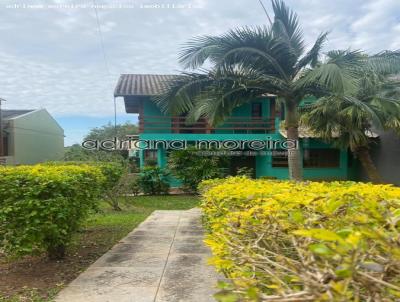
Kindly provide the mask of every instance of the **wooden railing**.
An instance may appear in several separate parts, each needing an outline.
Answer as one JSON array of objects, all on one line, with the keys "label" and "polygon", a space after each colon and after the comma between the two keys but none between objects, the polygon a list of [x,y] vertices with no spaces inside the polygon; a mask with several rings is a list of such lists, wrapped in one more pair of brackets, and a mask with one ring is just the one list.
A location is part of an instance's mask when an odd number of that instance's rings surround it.
[{"label": "wooden railing", "polygon": [[152,133],[160,132],[183,133],[213,133],[217,132],[244,133],[272,133],[275,131],[274,118],[262,118],[240,117],[231,117],[225,120],[223,124],[217,127],[213,127],[208,123],[206,119],[202,118],[193,123],[186,123],[186,117],[174,116],[145,116],[139,115],[139,132],[141,133],[145,132]]}]

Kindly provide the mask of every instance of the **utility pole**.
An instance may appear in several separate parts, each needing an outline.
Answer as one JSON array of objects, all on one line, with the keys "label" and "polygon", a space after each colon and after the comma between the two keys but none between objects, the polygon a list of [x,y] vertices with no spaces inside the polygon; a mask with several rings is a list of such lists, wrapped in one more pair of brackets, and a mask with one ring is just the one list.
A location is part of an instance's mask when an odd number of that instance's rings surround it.
[{"label": "utility pole", "polygon": [[7,101],[1,98],[0,99],[0,157],[4,156],[4,145],[3,128],[2,114],[2,110],[1,108],[2,102],[3,102]]}]

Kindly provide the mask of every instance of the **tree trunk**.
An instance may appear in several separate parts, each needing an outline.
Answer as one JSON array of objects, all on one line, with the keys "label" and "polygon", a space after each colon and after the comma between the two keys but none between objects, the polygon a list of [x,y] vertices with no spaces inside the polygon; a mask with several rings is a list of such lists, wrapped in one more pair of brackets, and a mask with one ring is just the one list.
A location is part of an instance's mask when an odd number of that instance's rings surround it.
[{"label": "tree trunk", "polygon": [[368,149],[366,146],[361,146],[363,147],[358,147],[355,152],[363,167],[369,179],[372,183],[378,184],[383,183],[383,181],[375,165],[372,160]]},{"label": "tree trunk", "polygon": [[64,258],[65,256],[65,245],[59,244],[61,245],[49,246],[47,250],[48,257],[52,260],[59,260]]},{"label": "tree trunk", "polygon": [[122,211],[122,209],[119,205],[119,202],[117,201],[113,201],[112,204],[113,210],[116,211]]},{"label": "tree trunk", "polygon": [[288,159],[289,179],[299,181],[303,180],[303,174],[300,149],[299,139],[298,134],[299,120],[297,112],[297,104],[294,102],[285,102],[285,125],[287,133],[288,153]]}]

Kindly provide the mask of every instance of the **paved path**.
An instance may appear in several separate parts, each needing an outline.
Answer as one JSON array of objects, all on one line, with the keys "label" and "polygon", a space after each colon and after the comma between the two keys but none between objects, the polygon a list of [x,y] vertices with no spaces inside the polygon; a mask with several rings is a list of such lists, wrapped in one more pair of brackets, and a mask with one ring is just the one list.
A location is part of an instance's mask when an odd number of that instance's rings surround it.
[{"label": "paved path", "polygon": [[203,244],[203,233],[201,223],[201,213],[197,208],[187,211],[155,211],[148,218],[126,237],[100,258],[60,293],[56,298],[56,302],[198,302],[211,302],[218,276],[211,266],[206,265],[206,260],[209,256],[209,250]]}]

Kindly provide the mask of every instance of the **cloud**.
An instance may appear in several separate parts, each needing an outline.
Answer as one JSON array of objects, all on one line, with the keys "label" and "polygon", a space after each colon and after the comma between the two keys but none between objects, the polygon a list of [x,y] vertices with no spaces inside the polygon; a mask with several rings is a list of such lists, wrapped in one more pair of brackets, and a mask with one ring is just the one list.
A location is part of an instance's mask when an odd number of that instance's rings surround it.
[{"label": "cloud", "polygon": [[[181,45],[192,36],[221,34],[231,28],[246,25],[259,25],[267,23],[267,19],[258,1],[238,0],[175,0],[174,4],[182,4],[185,8],[166,9],[156,8],[140,8],[142,4],[164,4],[172,2],[165,0],[96,0],[110,73],[106,71],[98,34],[97,23],[92,0],[36,0],[32,3],[59,5],[59,7],[37,9],[7,8],[7,5],[29,2],[21,0],[2,0],[0,7],[0,96],[10,100],[6,106],[16,108],[32,108],[45,107],[56,116],[81,115],[106,116],[113,112],[112,92],[120,73],[175,73],[181,69],[177,61],[177,54]],[[287,0],[287,4],[298,12],[304,31],[307,44],[311,45],[321,31],[330,31],[329,40],[325,49],[350,48],[364,49],[371,53],[386,49],[400,49],[400,2],[396,0],[357,0],[351,1]],[[134,8],[109,8],[113,4],[134,5]],[[70,3],[80,4],[82,8],[65,8]],[[119,100],[119,112],[123,112],[123,103]],[[264,1],[272,16],[270,2]]]},{"label": "cloud", "polygon": [[[0,66],[13,66],[9,70],[0,68],[1,90],[1,94],[7,101],[7,108],[47,108],[50,112],[59,116],[66,115],[75,115],[104,116],[112,114],[113,110],[113,102],[111,84],[106,81],[106,76],[101,67],[95,68],[93,66],[77,68],[78,67],[72,67],[67,64],[48,64],[35,62],[15,56],[0,53]],[[122,106],[119,107],[120,111],[122,111]]]},{"label": "cloud", "polygon": [[400,48],[400,37],[398,34],[397,29],[400,23],[400,2],[397,0],[378,0],[373,2],[367,3],[362,7],[363,15],[351,24],[351,29],[354,34],[355,32],[355,38],[354,45],[368,50],[379,51],[383,45],[387,45],[387,47],[393,49]]}]

